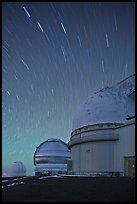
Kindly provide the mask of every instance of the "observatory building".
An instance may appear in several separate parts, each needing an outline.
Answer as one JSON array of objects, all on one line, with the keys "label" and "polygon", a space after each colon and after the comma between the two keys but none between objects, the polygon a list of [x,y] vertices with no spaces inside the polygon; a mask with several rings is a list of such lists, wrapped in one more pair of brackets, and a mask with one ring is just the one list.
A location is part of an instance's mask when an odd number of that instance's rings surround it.
[{"label": "observatory building", "polygon": [[74,118],[72,125],[72,131],[70,139],[68,145],[71,150],[71,160],[72,166],[71,173],[76,174],[92,174],[99,175],[106,174],[126,176],[135,176],[135,75],[132,75],[115,85],[111,87],[107,87],[91,95],[79,108]]},{"label": "observatory building", "polygon": [[10,176],[13,177],[19,177],[26,176],[26,169],[25,165],[21,162],[19,161],[15,161],[10,167]]},{"label": "observatory building", "polygon": [[67,160],[70,159],[70,151],[66,143],[59,139],[48,139],[48,140],[44,142],[37,147],[35,152],[34,155],[35,174],[35,175],[48,174],[66,174],[67,172]]}]

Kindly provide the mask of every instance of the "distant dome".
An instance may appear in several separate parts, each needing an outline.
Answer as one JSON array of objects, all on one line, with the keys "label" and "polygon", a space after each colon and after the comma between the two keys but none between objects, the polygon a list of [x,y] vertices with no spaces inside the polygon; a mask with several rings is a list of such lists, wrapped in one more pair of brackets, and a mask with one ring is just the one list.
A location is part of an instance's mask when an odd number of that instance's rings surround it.
[{"label": "distant dome", "polygon": [[67,144],[61,140],[59,139],[49,139],[39,145],[37,148],[34,156],[56,156],[54,155],[59,156],[68,156],[70,154],[70,150],[68,148]]},{"label": "distant dome", "polygon": [[126,115],[125,100],[124,95],[123,97],[120,95],[115,91],[111,88],[107,87],[91,95],[85,102],[85,103],[80,106],[75,116],[74,117],[72,125],[72,131],[73,131],[81,127],[83,127],[89,125],[99,124],[108,123],[121,123],[125,122]]},{"label": "distant dome", "polygon": [[26,176],[26,169],[25,165],[21,162],[19,161],[15,161],[10,167],[10,176],[16,176],[14,177],[18,176],[16,177],[21,176]]}]

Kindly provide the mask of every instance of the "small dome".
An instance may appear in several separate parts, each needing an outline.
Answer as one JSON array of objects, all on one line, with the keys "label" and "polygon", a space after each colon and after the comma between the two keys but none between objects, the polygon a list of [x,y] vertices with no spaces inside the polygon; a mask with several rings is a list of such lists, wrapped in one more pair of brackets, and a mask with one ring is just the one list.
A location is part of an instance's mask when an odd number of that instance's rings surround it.
[{"label": "small dome", "polygon": [[79,107],[78,111],[75,116],[72,125],[72,129],[73,131],[79,128],[89,125],[99,124],[110,123],[122,123],[125,121],[126,115],[126,110],[125,106],[126,102],[125,97],[124,95],[123,97],[111,88],[107,87],[93,94],[86,100],[84,104],[83,104]]},{"label": "small dome", "polygon": [[47,140],[38,146],[37,148],[34,156],[56,156],[54,155],[59,156],[69,156],[70,152],[66,143],[59,139],[49,139]]},{"label": "small dome", "polygon": [[18,176],[16,177],[21,176],[26,176],[26,169],[25,165],[21,162],[19,161],[15,161],[10,167],[10,176]]}]

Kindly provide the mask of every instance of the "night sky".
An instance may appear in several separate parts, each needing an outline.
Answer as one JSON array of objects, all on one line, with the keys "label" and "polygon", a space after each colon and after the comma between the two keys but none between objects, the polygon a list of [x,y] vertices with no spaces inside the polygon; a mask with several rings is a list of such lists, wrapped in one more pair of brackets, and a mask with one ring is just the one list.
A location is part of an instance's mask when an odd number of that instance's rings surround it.
[{"label": "night sky", "polygon": [[6,2],[2,4],[2,171],[7,172],[12,162],[17,161],[22,161],[26,166],[28,173],[34,171],[33,159],[33,155],[37,146],[49,138],[58,138],[68,143],[71,134],[73,117],[79,105],[92,93],[106,86],[110,86],[135,73],[135,7],[135,3],[131,2],[116,3],[114,2],[103,3],[95,2]]}]

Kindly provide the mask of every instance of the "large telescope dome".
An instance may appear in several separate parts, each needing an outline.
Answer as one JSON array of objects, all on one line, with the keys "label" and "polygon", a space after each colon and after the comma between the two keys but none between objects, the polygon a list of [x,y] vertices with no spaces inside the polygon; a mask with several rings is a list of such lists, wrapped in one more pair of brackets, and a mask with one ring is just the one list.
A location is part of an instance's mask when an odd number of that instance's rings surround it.
[{"label": "large telescope dome", "polygon": [[67,161],[70,157],[70,151],[66,143],[59,139],[49,139],[39,145],[36,149],[35,154],[34,152],[34,156],[35,174],[37,175],[41,174],[45,174],[49,173],[52,174],[53,172],[57,174],[60,173],[66,173],[67,171]]},{"label": "large telescope dome", "polygon": [[75,116],[74,117],[72,125],[72,131],[73,131],[79,128],[90,125],[108,123],[121,123],[125,122],[126,114],[125,102],[125,98],[120,95],[115,91],[112,89],[108,87],[105,88],[91,95],[79,108]]}]

